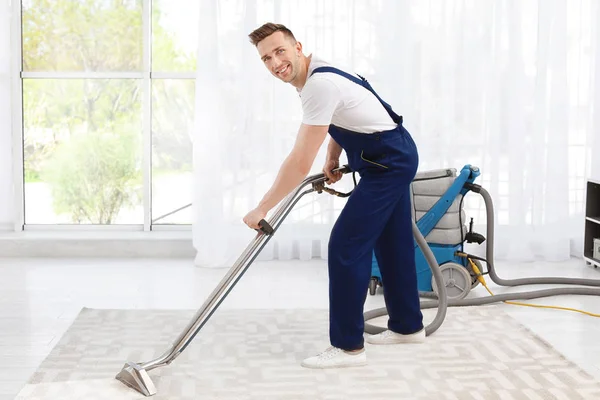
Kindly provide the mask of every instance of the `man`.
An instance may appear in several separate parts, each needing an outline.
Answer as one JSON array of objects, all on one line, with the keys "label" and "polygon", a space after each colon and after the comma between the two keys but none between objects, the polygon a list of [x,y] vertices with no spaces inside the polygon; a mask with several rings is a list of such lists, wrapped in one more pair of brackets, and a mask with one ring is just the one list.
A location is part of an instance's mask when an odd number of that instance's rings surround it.
[{"label": "man", "polygon": [[353,191],[332,230],[328,254],[330,322],[329,332],[331,347],[318,355],[304,360],[301,365],[310,368],[330,368],[366,365],[363,309],[370,279],[373,249],[378,260],[384,286],[384,296],[389,316],[388,329],[380,334],[367,337],[366,342],[373,344],[390,344],[422,341],[425,336],[418,294],[411,219],[409,186],[417,171],[418,155],[415,143],[402,125],[402,117],[395,114],[387,103],[383,102],[364,79],[335,68],[317,57],[303,55],[301,43],[296,40],[292,32],[281,24],[266,23],[249,35],[267,69],[277,78],[296,87],[302,102],[303,118],[294,146],[282,165],[272,186],[255,209],[249,212],[243,220],[250,228],[258,229],[258,222],[308,176],[316,156],[328,133],[330,138],[323,172],[331,185],[339,180],[342,174],[330,172],[339,166],[339,159],[342,149],[346,152],[349,166],[360,175],[360,181]]}]

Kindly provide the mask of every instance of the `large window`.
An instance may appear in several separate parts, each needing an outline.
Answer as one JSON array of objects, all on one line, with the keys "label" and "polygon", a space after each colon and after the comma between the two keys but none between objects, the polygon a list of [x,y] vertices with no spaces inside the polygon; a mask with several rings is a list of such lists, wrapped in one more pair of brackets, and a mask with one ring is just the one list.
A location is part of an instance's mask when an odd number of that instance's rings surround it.
[{"label": "large window", "polygon": [[191,224],[192,160],[192,138],[194,108],[198,1],[166,0],[22,0],[22,58],[24,181],[25,225],[63,224],[84,225],[137,225],[150,229],[159,225]]}]

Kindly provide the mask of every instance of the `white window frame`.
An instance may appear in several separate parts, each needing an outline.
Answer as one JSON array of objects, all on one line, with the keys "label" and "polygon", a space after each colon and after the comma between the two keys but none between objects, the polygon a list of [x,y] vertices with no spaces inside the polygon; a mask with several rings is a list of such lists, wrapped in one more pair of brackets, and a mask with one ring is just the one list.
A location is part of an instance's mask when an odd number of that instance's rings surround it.
[{"label": "white window frame", "polygon": [[[11,22],[12,36],[13,73],[12,86],[12,138],[13,152],[14,224],[14,231],[100,231],[191,231],[191,224],[161,224],[153,225],[151,212],[152,198],[152,116],[151,112],[152,92],[152,79],[195,79],[195,72],[152,72],[151,57],[152,34],[151,29],[152,0],[143,0],[142,11],[143,68],[141,72],[31,72],[23,71],[22,52],[22,0],[12,0],[11,4],[12,18]],[[137,224],[100,225],[96,224],[25,224],[24,166],[23,93],[23,79],[37,79],[141,79],[142,97],[142,124],[143,204],[144,214],[143,223]]]},{"label": "white window frame", "polygon": [[23,202],[23,168],[24,170],[23,159],[22,128],[22,81],[17,71],[21,71],[22,60],[21,41],[21,1],[11,1],[11,53],[11,123],[12,145],[12,175],[14,222],[14,230],[19,231],[23,230],[24,221]]}]

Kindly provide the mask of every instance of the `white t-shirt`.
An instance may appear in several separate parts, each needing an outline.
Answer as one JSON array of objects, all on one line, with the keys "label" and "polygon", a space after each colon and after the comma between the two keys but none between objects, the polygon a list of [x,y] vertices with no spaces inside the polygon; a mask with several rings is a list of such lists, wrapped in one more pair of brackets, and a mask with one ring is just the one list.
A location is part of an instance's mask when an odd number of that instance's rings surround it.
[{"label": "white t-shirt", "polygon": [[[391,118],[376,96],[364,87],[344,77],[334,73],[316,73],[311,76],[312,71],[319,67],[332,65],[312,55],[308,70],[308,78],[304,86],[299,92],[302,102],[303,116],[302,123],[310,125],[328,125],[332,124],[348,130],[363,133],[371,133],[394,129],[397,125]],[[350,71],[341,68],[340,69],[349,74],[354,74]]]}]

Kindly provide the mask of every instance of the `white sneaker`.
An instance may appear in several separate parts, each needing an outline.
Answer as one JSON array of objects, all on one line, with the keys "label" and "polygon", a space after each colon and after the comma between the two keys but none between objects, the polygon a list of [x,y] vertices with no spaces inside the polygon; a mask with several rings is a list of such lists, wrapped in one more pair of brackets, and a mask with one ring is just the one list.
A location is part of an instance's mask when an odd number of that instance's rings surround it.
[{"label": "white sneaker", "polygon": [[357,353],[349,353],[341,349],[332,346],[323,352],[316,356],[305,359],[301,364],[303,367],[319,369],[332,368],[338,368],[359,366],[363,366],[367,364],[365,349]]},{"label": "white sneaker", "polygon": [[387,330],[375,335],[366,336],[365,341],[371,344],[380,345],[394,344],[411,343],[423,343],[426,337],[425,328],[419,331],[412,334],[401,334],[394,332],[390,330]]}]

